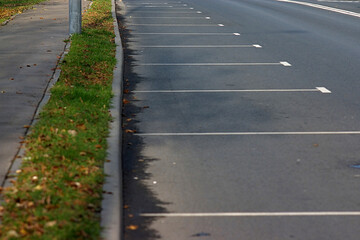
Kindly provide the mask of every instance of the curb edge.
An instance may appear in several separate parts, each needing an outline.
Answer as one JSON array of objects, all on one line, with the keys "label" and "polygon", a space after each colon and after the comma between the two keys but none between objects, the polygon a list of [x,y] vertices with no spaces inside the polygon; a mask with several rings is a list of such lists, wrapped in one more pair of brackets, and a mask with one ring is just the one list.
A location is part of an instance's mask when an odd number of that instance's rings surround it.
[{"label": "curb edge", "polygon": [[102,226],[101,238],[107,240],[121,240],[122,224],[121,218],[122,214],[122,181],[121,174],[122,170],[121,161],[121,141],[122,137],[121,132],[122,85],[123,65],[123,52],[118,23],[117,22],[115,6],[117,0],[112,0],[112,15],[114,20],[113,22],[115,35],[116,53],[116,58],[117,62],[113,72],[112,93],[113,91],[112,105],[110,112],[113,119],[110,125],[110,133],[107,139],[108,146],[107,157],[108,161],[104,162],[104,172],[106,176],[103,188],[103,195],[101,217],[101,228]]}]

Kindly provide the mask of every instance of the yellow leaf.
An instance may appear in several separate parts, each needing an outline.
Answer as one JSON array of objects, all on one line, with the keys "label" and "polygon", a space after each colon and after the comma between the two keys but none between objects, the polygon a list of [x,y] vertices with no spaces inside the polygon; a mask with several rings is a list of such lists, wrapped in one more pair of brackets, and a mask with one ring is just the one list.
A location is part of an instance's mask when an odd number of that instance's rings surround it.
[{"label": "yellow leaf", "polygon": [[130,225],[126,227],[126,229],[131,230],[137,230],[138,228],[138,226],[136,225]]}]

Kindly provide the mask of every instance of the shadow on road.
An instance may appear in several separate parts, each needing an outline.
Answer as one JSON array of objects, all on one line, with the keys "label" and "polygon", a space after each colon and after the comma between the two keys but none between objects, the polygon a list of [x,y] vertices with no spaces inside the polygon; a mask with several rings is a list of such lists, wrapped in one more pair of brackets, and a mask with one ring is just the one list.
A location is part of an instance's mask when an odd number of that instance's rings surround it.
[{"label": "shadow on road", "polygon": [[136,54],[134,50],[129,48],[129,44],[131,36],[131,32],[126,27],[126,19],[121,16],[117,16],[118,18],[120,31],[124,52],[124,95],[122,116],[123,130],[123,151],[122,156],[123,166],[123,197],[124,209],[123,213],[124,231],[124,239],[129,240],[135,240],[144,239],[149,240],[162,238],[156,230],[151,228],[152,223],[157,219],[155,218],[141,217],[140,214],[145,212],[160,213],[167,212],[161,205],[168,204],[159,200],[150,189],[148,184],[151,174],[147,173],[146,171],[150,163],[158,159],[152,159],[142,155],[144,144],[142,137],[132,134],[136,131],[138,123],[137,116],[145,108],[137,106],[136,101],[132,92],[140,81],[145,79],[133,71],[136,63],[132,56]]}]

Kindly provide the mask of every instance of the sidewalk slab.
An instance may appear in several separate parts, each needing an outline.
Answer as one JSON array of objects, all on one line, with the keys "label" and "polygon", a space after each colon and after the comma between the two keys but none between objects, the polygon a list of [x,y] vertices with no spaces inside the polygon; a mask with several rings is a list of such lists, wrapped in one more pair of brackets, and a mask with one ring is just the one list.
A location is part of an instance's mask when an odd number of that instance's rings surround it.
[{"label": "sidewalk slab", "polygon": [[21,145],[19,139],[25,135],[27,130],[23,125],[31,125],[34,115],[57,65],[60,56],[64,51],[65,44],[64,40],[68,38],[68,0],[50,0],[37,5],[32,9],[18,15],[6,25],[0,27],[0,141],[0,178],[3,183],[13,160],[16,156]]}]

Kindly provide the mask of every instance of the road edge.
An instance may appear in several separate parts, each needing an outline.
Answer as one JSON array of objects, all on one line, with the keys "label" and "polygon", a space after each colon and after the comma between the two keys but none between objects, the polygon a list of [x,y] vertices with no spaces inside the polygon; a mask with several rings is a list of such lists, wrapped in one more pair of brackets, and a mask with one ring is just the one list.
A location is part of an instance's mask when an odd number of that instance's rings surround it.
[{"label": "road edge", "polygon": [[116,0],[112,0],[112,11],[116,49],[116,58],[117,62],[113,72],[112,93],[113,91],[112,105],[110,111],[112,117],[112,121],[110,124],[110,133],[107,139],[108,146],[107,155],[107,160],[104,164],[104,172],[106,176],[104,185],[103,186],[103,195],[101,217],[101,228],[102,226],[101,238],[107,240],[117,240],[121,239],[122,225],[122,184],[121,147],[121,142],[122,138],[121,131],[122,86],[123,70],[123,52],[119,29],[116,16],[115,3]]}]

